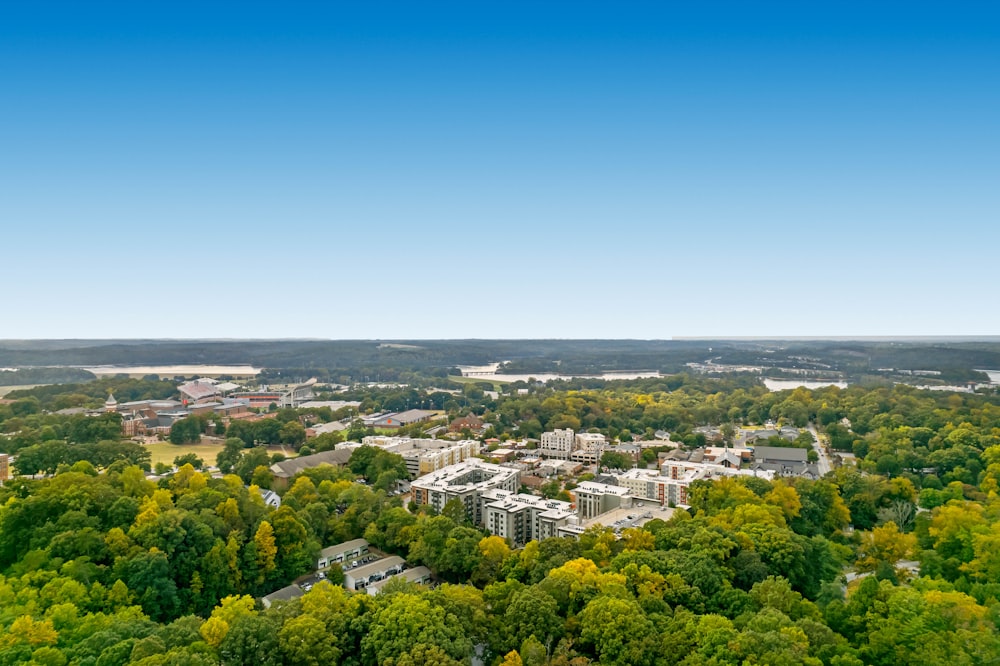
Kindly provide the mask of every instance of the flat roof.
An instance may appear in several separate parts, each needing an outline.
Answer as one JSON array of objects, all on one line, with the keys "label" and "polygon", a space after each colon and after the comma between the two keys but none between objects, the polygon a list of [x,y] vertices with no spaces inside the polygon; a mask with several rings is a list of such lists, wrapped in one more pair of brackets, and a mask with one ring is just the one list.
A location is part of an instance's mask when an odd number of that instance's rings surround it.
[{"label": "flat roof", "polygon": [[610,494],[622,496],[630,493],[629,489],[625,487],[606,484],[589,481],[585,481],[577,486],[573,491],[581,491],[591,493],[597,493]]}]

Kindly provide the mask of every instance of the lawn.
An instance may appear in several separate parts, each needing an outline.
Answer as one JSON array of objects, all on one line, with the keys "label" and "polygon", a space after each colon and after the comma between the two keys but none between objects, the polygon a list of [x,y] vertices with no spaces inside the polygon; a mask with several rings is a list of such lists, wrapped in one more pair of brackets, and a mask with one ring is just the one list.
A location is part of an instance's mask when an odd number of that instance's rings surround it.
[{"label": "lawn", "polygon": [[[194,453],[205,462],[206,466],[215,466],[217,454],[222,451],[224,447],[222,441],[203,438],[202,442],[194,444],[175,445],[169,442],[162,442],[158,441],[144,444],[151,454],[151,465],[155,466],[158,461],[171,465],[176,457],[189,453]],[[279,445],[266,447],[270,454],[281,453],[288,457],[295,457],[295,452]]]},{"label": "lawn", "polygon": [[503,385],[511,383],[509,381],[494,379],[488,379],[481,377],[469,376],[471,377],[449,375],[448,379],[454,382],[464,384],[491,383],[493,384],[493,390],[498,392],[503,390]]},{"label": "lawn", "polygon": [[189,453],[194,453],[208,465],[214,466],[217,454],[223,450],[223,445],[219,443],[209,443],[205,442],[194,444],[175,445],[168,442],[153,442],[145,445],[151,455],[151,464],[155,466],[159,461],[172,466],[175,457]]},{"label": "lawn", "polygon": [[7,394],[13,391],[24,390],[34,388],[40,386],[44,386],[41,384],[30,384],[28,385],[0,386],[0,398],[2,398]]}]

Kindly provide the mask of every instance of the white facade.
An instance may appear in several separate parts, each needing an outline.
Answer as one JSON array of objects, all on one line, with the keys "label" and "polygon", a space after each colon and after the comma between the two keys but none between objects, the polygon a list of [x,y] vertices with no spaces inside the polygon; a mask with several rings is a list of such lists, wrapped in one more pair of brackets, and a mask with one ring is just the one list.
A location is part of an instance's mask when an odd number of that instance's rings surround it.
[{"label": "white facade", "polygon": [[365,436],[362,441],[363,445],[376,446],[390,452],[400,454],[405,460],[410,477],[413,479],[474,457],[480,453],[481,443],[475,440],[463,440],[457,441],[420,438],[377,436]]},{"label": "white facade", "polygon": [[550,500],[532,495],[514,493],[502,490],[491,490],[484,494],[485,506],[485,526],[490,533],[507,539],[514,548],[521,547],[531,540],[539,540],[555,536],[559,528],[567,524],[574,516],[570,503],[556,500]]},{"label": "white facade", "polygon": [[484,504],[490,500],[484,500],[484,495],[489,491],[499,489],[514,493],[520,488],[520,475],[516,469],[483,462],[475,457],[461,463],[448,466],[417,479],[411,485],[412,498],[417,505],[431,505],[440,512],[448,502],[454,499],[460,500],[465,506],[467,516],[474,524],[481,525],[485,522]]},{"label": "white facade", "polygon": [[695,480],[708,480],[731,476],[757,476],[771,480],[775,473],[768,471],[742,470],[726,467],[722,465],[679,461],[666,461],[660,471],[643,469],[634,469],[615,475],[618,485],[629,490],[635,498],[657,501],[662,505],[684,506],[688,504],[688,486]]},{"label": "white facade", "polygon": [[557,429],[552,431],[541,434],[539,454],[548,458],[564,460],[568,460],[576,447],[576,436],[573,430],[569,429]]},{"label": "white facade", "polygon": [[580,462],[594,463],[598,461],[603,453],[606,443],[606,439],[603,434],[595,433],[580,433],[575,436],[575,447],[574,451],[571,455],[571,459]]},{"label": "white facade", "polygon": [[628,488],[589,481],[582,483],[574,489],[577,500],[577,512],[581,519],[588,520],[618,508],[627,508],[631,506],[632,497]]}]

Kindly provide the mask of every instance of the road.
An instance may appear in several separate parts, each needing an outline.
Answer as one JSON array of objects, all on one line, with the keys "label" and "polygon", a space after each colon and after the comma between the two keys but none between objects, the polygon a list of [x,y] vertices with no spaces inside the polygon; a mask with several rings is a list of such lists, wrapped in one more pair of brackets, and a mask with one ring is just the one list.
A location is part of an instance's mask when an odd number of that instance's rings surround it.
[{"label": "road", "polygon": [[832,471],[833,467],[832,463],[820,441],[820,436],[814,424],[810,423],[807,428],[814,438],[813,449],[818,453],[818,461],[817,466],[821,477]]}]

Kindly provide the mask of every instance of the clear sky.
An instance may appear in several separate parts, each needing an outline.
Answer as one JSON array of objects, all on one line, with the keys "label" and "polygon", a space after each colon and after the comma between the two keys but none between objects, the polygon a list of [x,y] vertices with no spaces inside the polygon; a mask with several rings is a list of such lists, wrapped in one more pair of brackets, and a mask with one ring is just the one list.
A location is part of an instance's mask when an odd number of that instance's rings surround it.
[{"label": "clear sky", "polygon": [[1000,7],[988,2],[407,2],[34,2],[0,2],[0,337],[244,337],[417,338],[483,337],[666,338],[673,336],[997,334],[1000,330]]}]

